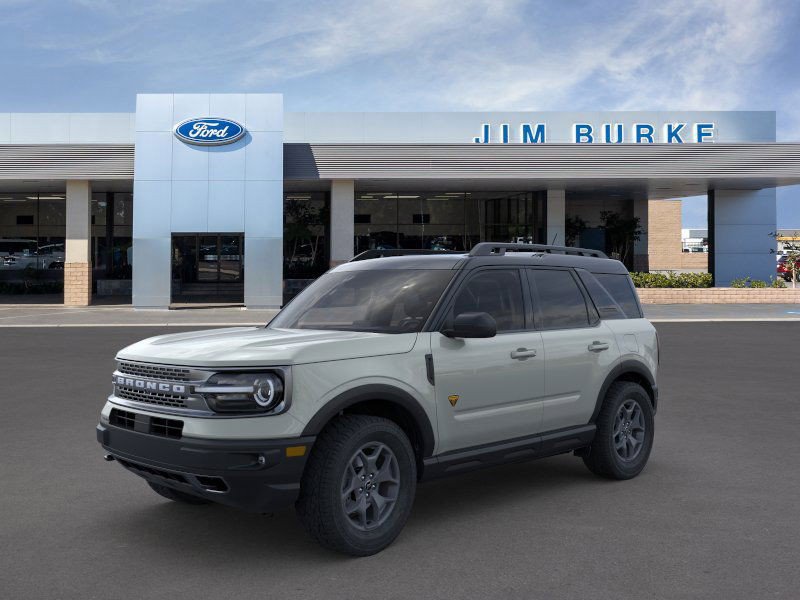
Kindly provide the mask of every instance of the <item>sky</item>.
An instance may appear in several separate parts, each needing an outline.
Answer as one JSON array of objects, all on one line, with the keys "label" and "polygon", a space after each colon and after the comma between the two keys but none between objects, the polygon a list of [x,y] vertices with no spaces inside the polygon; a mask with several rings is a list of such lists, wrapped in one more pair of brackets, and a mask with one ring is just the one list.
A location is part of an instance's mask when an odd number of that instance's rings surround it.
[{"label": "sky", "polygon": [[[640,1],[402,0],[358,2],[349,1],[75,0],[38,1],[0,0],[0,112],[134,112],[136,92],[282,92],[290,111],[631,110],[776,110],[779,141],[800,141],[800,3],[796,0],[662,0]],[[800,229],[800,186],[778,190],[778,227]],[[684,227],[705,227],[705,199],[684,200]]]}]

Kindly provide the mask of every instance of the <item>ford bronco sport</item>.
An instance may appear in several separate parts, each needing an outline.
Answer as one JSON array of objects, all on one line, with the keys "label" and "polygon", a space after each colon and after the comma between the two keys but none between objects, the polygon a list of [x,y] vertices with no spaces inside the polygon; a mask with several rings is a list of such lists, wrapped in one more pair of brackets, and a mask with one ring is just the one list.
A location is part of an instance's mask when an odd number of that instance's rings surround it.
[{"label": "ford bronco sport", "polygon": [[108,458],[145,479],[155,492],[171,500],[191,504],[216,502],[255,512],[267,512],[293,503],[308,532],[325,547],[353,555],[370,555],[383,549],[397,537],[409,516],[418,480],[456,473],[485,465],[573,452],[597,475],[620,480],[634,477],[644,469],[653,443],[658,353],[656,332],[644,316],[625,266],[597,251],[553,246],[480,243],[467,254],[437,252],[363,260],[365,255],[329,271],[294,299],[265,327],[240,327],[159,336],[133,344],[118,353],[112,393],[102,411],[96,435]]}]

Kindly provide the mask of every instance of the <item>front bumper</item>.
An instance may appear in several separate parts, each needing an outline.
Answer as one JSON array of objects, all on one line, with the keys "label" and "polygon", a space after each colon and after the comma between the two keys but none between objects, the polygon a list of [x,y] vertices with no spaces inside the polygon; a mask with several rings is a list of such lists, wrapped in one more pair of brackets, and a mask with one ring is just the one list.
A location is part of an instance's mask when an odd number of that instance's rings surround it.
[{"label": "front bumper", "polygon": [[[300,482],[308,455],[315,440],[314,435],[276,440],[203,440],[192,438],[172,439],[101,423],[97,427],[97,439],[107,453],[128,470],[152,482],[250,512],[270,512],[293,504],[299,494]],[[301,456],[299,447],[305,447]]]}]

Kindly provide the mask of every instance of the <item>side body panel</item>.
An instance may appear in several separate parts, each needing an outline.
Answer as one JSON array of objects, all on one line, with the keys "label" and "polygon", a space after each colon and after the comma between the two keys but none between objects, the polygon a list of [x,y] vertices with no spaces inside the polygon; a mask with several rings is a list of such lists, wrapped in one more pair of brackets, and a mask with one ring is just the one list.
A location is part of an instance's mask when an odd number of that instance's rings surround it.
[{"label": "side body panel", "polygon": [[339,397],[357,388],[372,386],[383,386],[399,390],[421,407],[435,434],[437,418],[433,386],[428,382],[425,356],[429,351],[428,333],[421,333],[410,351],[404,353],[297,365],[293,366],[293,395],[292,406],[289,412],[302,426],[298,435],[310,423],[317,413]]},{"label": "side body panel", "polygon": [[[598,395],[606,377],[620,359],[617,340],[604,320],[594,327],[542,331],[545,351],[545,375],[546,397],[544,405],[544,430],[551,431],[588,423],[594,411]],[[607,346],[604,350],[590,350],[598,342],[600,347]]]},{"label": "side body panel", "polygon": [[658,355],[658,345],[655,327],[645,318],[637,319],[619,319],[603,321],[616,338],[620,351],[620,362],[635,361],[643,364],[652,375],[657,383]]},{"label": "side body panel", "polygon": [[[429,333],[435,371],[436,404],[439,417],[438,426],[439,438],[438,453],[531,435],[542,431],[542,401],[545,390],[544,353],[541,334],[536,331],[529,331],[502,333],[488,339],[451,339],[437,332]],[[536,351],[536,356],[519,359],[512,358],[512,353],[520,350]],[[449,398],[458,397],[453,404]]]}]

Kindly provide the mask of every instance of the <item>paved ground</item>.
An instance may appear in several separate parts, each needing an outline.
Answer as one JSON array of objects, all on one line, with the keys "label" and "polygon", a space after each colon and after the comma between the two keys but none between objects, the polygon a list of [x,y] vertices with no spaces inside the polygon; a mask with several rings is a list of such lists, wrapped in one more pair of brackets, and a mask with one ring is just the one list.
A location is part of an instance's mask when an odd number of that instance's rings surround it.
[{"label": "paved ground", "polygon": [[778,321],[793,320],[800,321],[800,304],[674,304],[652,305],[643,305],[645,316],[654,321]]},{"label": "paved ground", "polygon": [[[263,325],[276,314],[276,310],[247,310],[240,307],[213,306],[201,308],[181,308],[170,310],[134,310],[129,304],[119,305],[103,305],[80,308],[51,305],[0,304],[0,328],[17,327],[59,327],[92,326],[149,327],[237,325]],[[800,304],[740,304],[736,305],[706,304],[702,305],[644,305],[645,315],[656,322],[677,321],[800,321]]]},{"label": "paved ground", "polygon": [[276,314],[277,310],[253,310],[240,307],[214,307],[166,310],[133,310],[130,305],[110,306],[72,307],[35,305],[0,305],[0,328],[17,327],[71,327],[78,326],[105,327],[111,325],[121,327],[155,327],[190,326],[194,327],[232,325],[264,325]]},{"label": "paved ground", "polygon": [[661,408],[657,418],[657,438],[650,464],[640,477],[628,482],[607,482],[591,476],[578,459],[566,456],[496,468],[422,485],[407,529],[392,547],[374,558],[348,559],[322,550],[307,539],[290,511],[267,518],[220,507],[184,507],[156,497],[141,480],[102,460],[93,431],[107,389],[115,349],[163,329],[102,328],[0,329],[0,376],[3,383],[0,438],[0,597],[12,599],[273,598],[532,599],[583,598],[724,599],[797,598],[800,553],[800,468],[800,401],[790,385],[800,331],[800,323],[659,324],[662,345]]}]

